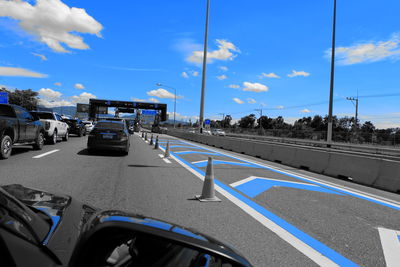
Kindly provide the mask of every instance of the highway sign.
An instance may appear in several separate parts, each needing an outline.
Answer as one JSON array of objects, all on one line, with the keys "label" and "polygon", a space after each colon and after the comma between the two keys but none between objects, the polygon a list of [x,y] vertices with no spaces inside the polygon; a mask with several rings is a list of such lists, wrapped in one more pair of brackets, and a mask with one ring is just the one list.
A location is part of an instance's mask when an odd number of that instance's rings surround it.
[{"label": "highway sign", "polygon": [[157,111],[153,110],[142,110],[142,115],[156,115],[157,113]]},{"label": "highway sign", "polygon": [[208,119],[205,120],[205,125],[210,125],[211,121]]},{"label": "highway sign", "polygon": [[8,93],[6,92],[0,92],[0,104],[8,104]]}]

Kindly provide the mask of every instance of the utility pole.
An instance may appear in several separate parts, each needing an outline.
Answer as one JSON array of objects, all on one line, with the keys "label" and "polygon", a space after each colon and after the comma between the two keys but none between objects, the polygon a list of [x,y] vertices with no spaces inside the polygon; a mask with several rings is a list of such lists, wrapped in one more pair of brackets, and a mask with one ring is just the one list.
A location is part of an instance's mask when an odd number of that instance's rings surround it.
[{"label": "utility pole", "polygon": [[[352,97],[346,97],[346,99],[351,101],[355,107],[356,108],[355,115],[355,128],[358,129],[358,102],[359,104],[358,94],[356,98]],[[355,102],[355,103],[353,102],[354,100]]]},{"label": "utility pole", "polygon": [[262,126],[262,115],[263,117],[262,112],[264,111],[260,108],[261,109],[255,109],[256,112],[257,110],[260,114],[259,123],[260,128],[259,128],[260,130],[259,131],[262,135],[264,132],[264,130]]},{"label": "utility pole", "polygon": [[334,80],[334,69],[335,53],[336,23],[336,0],[334,0],[333,19],[332,41],[331,64],[330,85],[329,109],[328,119],[327,140],[328,145],[326,146],[330,147],[331,146],[332,138],[332,131],[333,101]]},{"label": "utility pole", "polygon": [[206,76],[207,59],[208,41],[208,32],[209,16],[210,0],[207,0],[206,14],[205,33],[204,44],[203,59],[202,80],[201,95],[200,108],[199,125],[200,129],[200,133],[204,132],[203,131],[204,113],[204,100],[205,96]]}]

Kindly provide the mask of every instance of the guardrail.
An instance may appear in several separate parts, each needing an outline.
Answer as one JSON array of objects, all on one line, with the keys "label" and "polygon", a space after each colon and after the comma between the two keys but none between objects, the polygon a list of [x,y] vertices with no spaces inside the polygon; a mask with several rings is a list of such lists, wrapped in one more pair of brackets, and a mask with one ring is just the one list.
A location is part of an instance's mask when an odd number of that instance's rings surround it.
[{"label": "guardrail", "polygon": [[[344,150],[349,151],[370,153],[373,154],[377,154],[395,156],[400,156],[400,148],[391,148],[375,145],[377,146],[371,145],[349,144],[333,142],[330,144],[332,149]],[[228,133],[227,132],[226,136],[245,138],[249,139],[262,140],[275,141],[273,142],[292,144],[307,146],[319,147],[328,148],[329,143],[325,141],[317,141],[300,139],[292,138],[288,138],[265,136],[261,136],[240,134]]]},{"label": "guardrail", "polygon": [[339,178],[346,178],[358,183],[383,189],[394,192],[400,192],[400,162],[382,158],[339,152],[333,148],[317,149],[313,149],[312,147],[290,146],[286,144],[253,142],[255,140],[245,139],[241,139],[240,142],[234,139],[215,136],[203,135],[177,131],[169,131],[168,134],[181,138],[232,151],[249,155],[295,167]]}]

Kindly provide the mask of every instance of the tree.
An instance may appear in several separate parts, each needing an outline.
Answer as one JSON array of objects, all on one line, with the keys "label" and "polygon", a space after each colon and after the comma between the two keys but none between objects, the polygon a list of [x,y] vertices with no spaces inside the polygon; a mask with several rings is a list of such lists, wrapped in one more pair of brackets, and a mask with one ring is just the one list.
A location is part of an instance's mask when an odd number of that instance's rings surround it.
[{"label": "tree", "polygon": [[221,120],[222,127],[227,128],[229,128],[231,123],[232,119],[231,115],[226,115],[222,121]]},{"label": "tree", "polygon": [[310,124],[311,127],[316,131],[323,131],[327,129],[327,125],[325,124],[323,119],[322,116],[318,115],[315,115],[312,120]]},{"label": "tree", "polygon": [[14,104],[25,108],[28,110],[35,110],[37,109],[38,101],[38,93],[30,89],[26,90],[21,90],[15,89],[15,91],[10,91],[5,88],[1,88],[0,92],[1,91],[3,91],[8,93],[9,101],[10,104]]},{"label": "tree", "polygon": [[368,142],[372,142],[372,138],[373,134],[375,131],[375,127],[371,121],[366,121],[361,127],[361,136],[364,140]]},{"label": "tree", "polygon": [[251,114],[241,118],[238,123],[239,123],[239,127],[244,128],[253,128],[256,120],[256,118],[254,114]]}]

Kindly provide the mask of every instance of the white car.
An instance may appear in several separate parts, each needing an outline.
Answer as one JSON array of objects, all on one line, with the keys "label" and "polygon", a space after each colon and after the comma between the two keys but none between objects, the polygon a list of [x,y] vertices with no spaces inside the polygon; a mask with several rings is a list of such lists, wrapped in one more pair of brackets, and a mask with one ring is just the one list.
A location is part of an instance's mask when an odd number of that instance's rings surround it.
[{"label": "white car", "polygon": [[222,136],[226,136],[226,134],[223,130],[219,129],[214,129],[212,132],[213,135]]},{"label": "white car", "polygon": [[93,130],[94,126],[93,122],[89,121],[83,121],[83,123],[85,126],[86,132],[89,133]]},{"label": "white car", "polygon": [[45,138],[48,143],[52,144],[56,144],[60,137],[63,141],[67,141],[69,137],[69,127],[67,123],[65,123],[60,115],[52,112],[42,111],[32,111],[31,113],[38,117],[41,122],[42,122],[45,132]]}]

